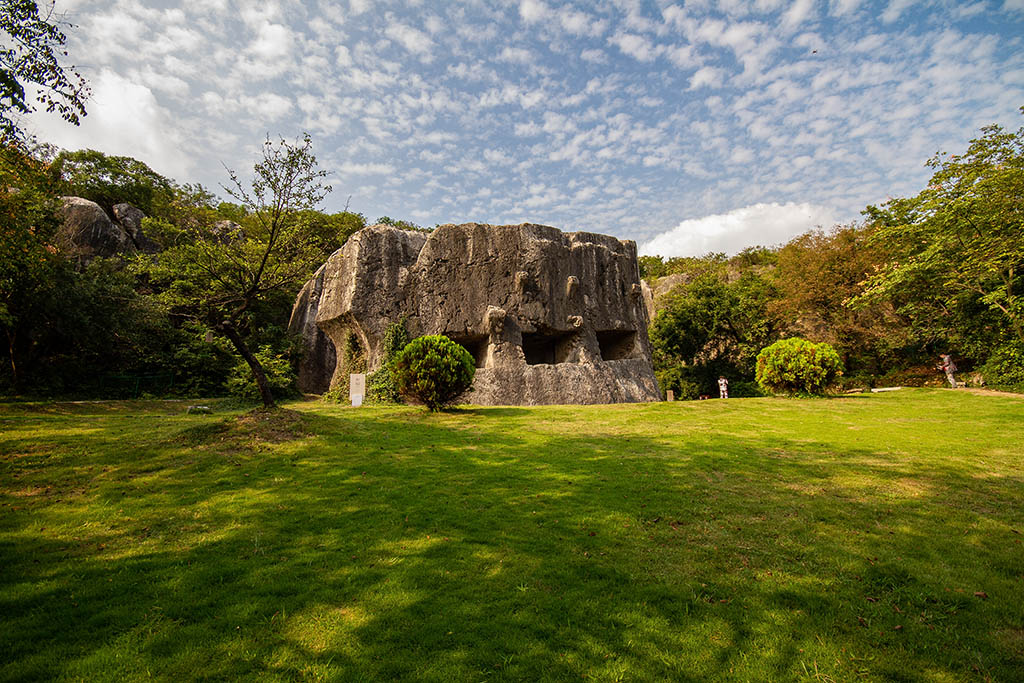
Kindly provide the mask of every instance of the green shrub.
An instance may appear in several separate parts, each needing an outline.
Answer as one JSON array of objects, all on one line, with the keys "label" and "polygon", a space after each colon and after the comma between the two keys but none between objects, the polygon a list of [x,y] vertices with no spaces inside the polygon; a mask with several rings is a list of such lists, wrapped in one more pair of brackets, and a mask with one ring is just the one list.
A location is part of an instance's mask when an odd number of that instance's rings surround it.
[{"label": "green shrub", "polygon": [[383,356],[381,366],[378,370],[367,377],[367,390],[366,401],[372,403],[398,403],[402,401],[394,375],[393,366],[395,359],[410,341],[408,333],[405,327],[405,318],[387,326],[381,345],[381,349]]},{"label": "green shrub", "polygon": [[768,393],[820,395],[825,394],[837,381],[842,374],[842,365],[838,355],[832,346],[826,343],[815,343],[795,337],[781,340],[763,349],[757,356],[756,369],[756,378],[758,385]]},{"label": "green shrub", "polygon": [[673,391],[676,400],[697,400],[702,392],[700,382],[694,379],[692,375],[692,369],[681,364],[677,364],[656,371],[656,378],[662,392]]},{"label": "green shrub", "polygon": [[733,398],[751,398],[764,396],[765,394],[761,389],[756,382],[739,379],[730,381],[729,386],[729,396]]},{"label": "green shrub", "polygon": [[[262,346],[254,354],[262,366],[272,393],[275,398],[293,397],[299,394],[290,362],[281,355],[275,354],[270,346]],[[239,358],[226,383],[226,388],[230,394],[244,398],[256,400],[260,398],[259,391],[249,366],[244,359]]]},{"label": "green shrub", "polygon": [[436,411],[449,404],[470,387],[475,373],[474,357],[463,347],[445,336],[431,335],[417,338],[408,344],[395,358],[392,368],[399,393],[403,396],[423,403],[430,411]]},{"label": "green shrub", "polygon": [[996,348],[979,370],[986,384],[990,386],[996,386],[1024,390],[1024,345],[1009,343]]}]

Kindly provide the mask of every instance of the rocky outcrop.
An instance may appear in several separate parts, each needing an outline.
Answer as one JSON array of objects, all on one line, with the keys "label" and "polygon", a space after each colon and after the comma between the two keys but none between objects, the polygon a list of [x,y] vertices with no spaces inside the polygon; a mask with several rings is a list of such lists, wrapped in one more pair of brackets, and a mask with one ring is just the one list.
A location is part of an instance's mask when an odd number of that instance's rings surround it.
[{"label": "rocky outcrop", "polygon": [[63,223],[57,233],[57,244],[64,253],[85,263],[97,257],[108,257],[141,251],[151,253],[159,251],[159,245],[144,235],[141,224],[145,216],[141,210],[127,203],[115,205],[113,211],[116,220],[112,220],[98,204],[84,198],[69,196],[62,198],[62,206],[58,213]]},{"label": "rocky outcrop", "polygon": [[647,334],[647,320],[634,243],[586,232],[564,233],[551,227],[532,224],[497,226],[472,224],[441,226],[428,235],[381,225],[369,227],[353,235],[302,290],[292,315],[292,330],[303,334],[308,358],[322,352],[321,341],[313,327],[326,335],[336,350],[332,378],[328,381],[326,356],[307,361],[310,370],[299,386],[315,392],[325,386],[346,386],[352,369],[376,369],[382,360],[380,346],[388,324],[404,318],[410,335],[445,334],[464,346],[476,358],[477,369],[473,389],[464,399],[483,405],[630,402],[659,400]]},{"label": "rocky outcrop", "polygon": [[134,252],[136,248],[134,242],[124,228],[112,221],[97,203],[78,197],[62,197],[62,206],[59,212],[62,222],[56,237],[58,246],[69,256],[87,261],[97,257],[108,257],[118,254]]}]

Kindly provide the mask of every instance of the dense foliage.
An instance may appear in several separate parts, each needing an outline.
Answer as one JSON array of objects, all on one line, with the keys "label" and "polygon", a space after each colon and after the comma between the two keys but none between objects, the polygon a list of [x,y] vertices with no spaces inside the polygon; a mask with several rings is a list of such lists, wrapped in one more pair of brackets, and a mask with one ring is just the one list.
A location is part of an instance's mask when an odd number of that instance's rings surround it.
[{"label": "dense foliage", "polygon": [[757,391],[751,382],[739,378],[752,376],[757,352],[778,336],[779,323],[769,305],[777,298],[776,285],[757,268],[738,272],[732,263],[720,255],[713,255],[703,259],[678,260],[674,265],[684,282],[665,296],[650,331],[659,382],[663,390],[672,390],[681,398],[692,398],[711,393],[720,374],[734,378],[730,388],[734,396],[754,395]]},{"label": "dense foliage", "polygon": [[[189,304],[202,288],[185,282],[200,265],[183,254],[196,250],[196,234],[251,234],[259,228],[256,212],[241,204],[221,202],[200,186],[180,185],[157,174],[137,160],[89,151],[55,154],[47,148],[0,147],[0,186],[10,189],[0,194],[0,332],[5,358],[0,367],[0,394],[130,397],[144,394],[204,396],[251,392],[252,380],[242,381],[238,374],[238,357],[229,339],[211,334],[214,324]],[[272,389],[282,396],[293,392],[298,347],[284,329],[299,285],[312,270],[366,222],[362,215],[349,212],[330,214],[305,208],[291,214],[301,251],[309,256],[288,282],[255,298],[238,320],[239,332],[253,348],[256,359],[272,359],[274,368],[267,376]],[[61,194],[85,195],[106,208],[125,201],[152,210],[143,221],[143,231],[164,249],[160,254],[133,259],[121,257],[83,262],[69,260],[55,244]],[[230,255],[245,253],[244,242],[236,242]],[[277,271],[276,262],[268,260],[268,267]]]},{"label": "dense foliage", "polygon": [[833,387],[842,373],[842,364],[834,348],[826,343],[815,343],[797,337],[780,340],[765,348],[758,354],[756,362],[756,381],[765,392],[776,394],[824,395]]},{"label": "dense foliage", "polygon": [[181,225],[185,239],[178,240],[149,265],[148,276],[162,286],[161,299],[180,314],[203,322],[228,340],[248,365],[264,405],[269,408],[275,404],[273,392],[259,357],[251,348],[247,332],[251,308],[281,292],[294,292],[307,279],[324,256],[316,241],[309,238],[309,223],[302,214],[311,210],[332,190],[320,181],[327,173],[319,168],[307,134],[299,143],[265,140],[261,158],[255,163],[252,183],[248,187],[230,170],[231,185],[223,188],[246,209],[246,220],[241,223],[212,222],[206,212],[197,212]]},{"label": "dense foliage", "polygon": [[166,213],[175,198],[173,182],[157,173],[144,163],[129,157],[108,155],[94,150],[81,150],[73,152],[64,151],[58,154],[50,166],[51,172],[57,176],[61,194],[81,197],[97,203],[111,216],[114,204],[131,203],[149,216]]},{"label": "dense foliage", "polygon": [[471,386],[475,371],[475,364],[472,355],[463,347],[447,337],[438,335],[428,335],[413,340],[398,354],[393,363],[393,372],[399,393],[425,405],[430,411],[436,411],[449,404]]}]

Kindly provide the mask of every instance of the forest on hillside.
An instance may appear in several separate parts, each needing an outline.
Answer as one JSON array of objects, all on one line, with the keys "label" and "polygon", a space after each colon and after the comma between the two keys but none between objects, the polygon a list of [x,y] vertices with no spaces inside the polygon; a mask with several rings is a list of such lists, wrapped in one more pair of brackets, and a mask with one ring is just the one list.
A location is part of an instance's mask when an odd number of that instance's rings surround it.
[{"label": "forest on hillside", "polygon": [[760,350],[778,339],[795,336],[833,345],[843,359],[846,387],[923,383],[941,379],[935,368],[939,353],[952,353],[970,383],[1024,390],[1024,128],[1012,133],[994,125],[985,127],[962,154],[938,154],[927,162],[933,173],[927,187],[915,196],[866,207],[859,223],[809,231],[778,247],[750,247],[733,257],[714,253],[700,258],[641,257],[641,270],[655,292],[657,312],[650,330],[659,384],[689,399],[713,392],[718,375],[730,377],[733,396],[752,395],[755,359]]},{"label": "forest on hillside", "polygon": [[[297,290],[324,260],[367,222],[363,215],[346,211],[328,215],[315,207],[325,192],[306,138],[305,146],[268,142],[250,189],[232,173],[224,189],[232,201],[224,201],[204,188],[163,177],[138,160],[87,150],[67,152],[45,145],[7,145],[0,154],[0,322],[7,359],[0,367],[0,391],[3,395],[92,397],[258,395],[244,349],[258,360],[276,397],[294,394],[299,345],[286,328]],[[915,382],[933,374],[937,353],[951,352],[974,382],[1024,390],[1024,128],[1013,133],[991,125],[961,154],[941,154],[928,161],[934,176],[918,195],[867,207],[860,223],[808,231],[781,246],[751,247],[736,255],[712,254],[697,258],[640,257],[641,274],[655,290],[656,314],[649,329],[660,386],[685,399],[711,393],[718,375],[729,376],[734,396],[755,395],[754,362],[759,350],[779,339],[795,336],[834,345],[844,362],[846,386]],[[93,201],[113,219],[116,205],[132,205],[144,214],[138,229],[148,247],[86,257],[66,242],[61,215],[65,195]],[[284,207],[255,199],[259,188],[260,166],[301,150],[306,194]],[[264,281],[248,299],[226,297],[222,280],[253,266],[277,276],[270,287]],[[268,266],[263,252],[272,222],[279,220],[288,249]],[[221,271],[206,272],[196,266],[216,257]],[[382,216],[378,221],[413,229],[413,225]]]}]

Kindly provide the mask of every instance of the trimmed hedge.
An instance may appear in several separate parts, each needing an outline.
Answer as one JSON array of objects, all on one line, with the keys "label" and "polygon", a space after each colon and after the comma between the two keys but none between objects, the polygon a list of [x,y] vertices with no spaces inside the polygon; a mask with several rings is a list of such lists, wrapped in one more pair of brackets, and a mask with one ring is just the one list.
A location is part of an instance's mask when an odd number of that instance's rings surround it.
[{"label": "trimmed hedge", "polygon": [[471,386],[475,371],[474,358],[465,348],[447,337],[438,335],[428,335],[413,340],[395,358],[392,371],[398,391],[403,396],[426,405],[429,410],[436,411],[449,404]]},{"label": "trimmed hedge", "polygon": [[824,395],[833,387],[842,374],[842,363],[835,349],[827,343],[816,343],[796,337],[781,340],[761,350],[756,360],[756,382],[768,393],[785,394]]}]

